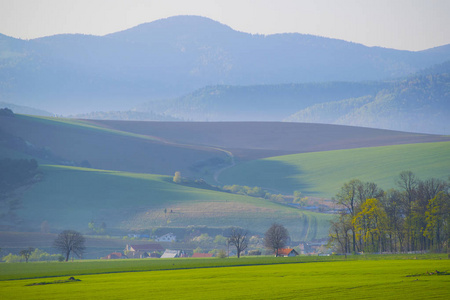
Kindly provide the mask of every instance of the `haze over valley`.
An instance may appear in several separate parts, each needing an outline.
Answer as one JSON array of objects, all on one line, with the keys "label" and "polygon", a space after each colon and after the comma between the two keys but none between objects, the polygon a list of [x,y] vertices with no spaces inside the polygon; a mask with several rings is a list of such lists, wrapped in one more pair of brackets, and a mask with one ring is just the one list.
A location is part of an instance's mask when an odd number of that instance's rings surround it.
[{"label": "haze over valley", "polygon": [[81,118],[100,119],[211,121],[286,121],[343,124],[417,132],[447,134],[449,129],[445,112],[449,111],[449,71],[450,45],[415,52],[365,46],[340,40],[296,33],[267,35],[255,35],[236,31],[225,25],[204,17],[190,16],[177,16],[140,25],[123,31],[101,36],[74,34],[63,34],[29,40],[22,40],[2,35],[0,46],[1,55],[0,101],[41,110],[35,114],[43,115],[47,113]]},{"label": "haze over valley", "polygon": [[[289,231],[291,246],[298,247],[299,243],[319,243],[322,251],[332,234],[330,222],[349,211],[339,200],[339,193],[350,183],[359,182],[359,197],[370,194],[387,205],[396,197],[407,202],[398,177],[409,173],[416,181],[415,192],[423,209],[440,191],[448,196],[450,158],[450,44],[419,51],[410,51],[368,46],[343,40],[299,33],[253,34],[242,32],[206,17],[181,15],[157,20],[105,35],[60,34],[26,40],[0,34],[0,247],[17,251],[25,238],[39,244],[39,237],[46,241],[41,246],[51,252],[50,238],[69,227],[90,236],[91,245],[86,258],[98,258],[132,241],[143,244],[166,234],[178,235],[177,242],[164,246],[193,251],[224,250],[231,228],[244,228],[253,239],[252,250],[261,251],[265,231],[275,223],[281,223]],[[398,247],[402,250],[437,245],[428,241],[404,246],[402,236],[364,249],[374,252]],[[332,246],[346,254],[353,251],[337,244],[335,239]],[[399,218],[405,218],[413,210],[406,210]],[[354,229],[352,246],[356,247],[356,234]]]}]

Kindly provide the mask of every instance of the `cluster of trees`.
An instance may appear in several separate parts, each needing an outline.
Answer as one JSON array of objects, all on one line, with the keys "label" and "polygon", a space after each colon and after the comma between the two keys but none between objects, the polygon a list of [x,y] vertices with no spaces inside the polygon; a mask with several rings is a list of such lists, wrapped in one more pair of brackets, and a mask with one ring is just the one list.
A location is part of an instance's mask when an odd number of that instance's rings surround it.
[{"label": "cluster of trees", "polygon": [[405,171],[400,174],[396,183],[398,189],[383,190],[374,183],[361,181],[356,179],[344,184],[335,198],[335,202],[341,209],[338,217],[331,223],[330,232],[330,240],[340,253],[373,252],[396,252],[425,251],[429,250],[440,252],[448,250],[450,237],[450,207],[449,182],[440,179],[432,178],[425,180],[418,179],[415,174],[409,171]]},{"label": "cluster of trees", "polygon": [[2,260],[5,262],[20,262],[25,260],[25,262],[32,261],[49,261],[53,260],[64,261],[68,261],[70,256],[74,254],[81,258],[85,250],[85,240],[84,236],[80,233],[76,231],[72,230],[63,230],[57,237],[54,241],[53,246],[63,255],[53,254],[49,254],[40,249],[29,247],[20,251],[18,256],[11,253],[3,257]]},{"label": "cluster of trees", "polygon": [[93,221],[90,221],[88,224],[89,229],[94,233],[99,234],[105,234],[106,230],[106,223],[104,222],[99,223],[101,224],[97,224]]},{"label": "cluster of trees", "polygon": [[60,261],[63,259],[61,255],[55,254],[50,254],[42,250],[36,248],[36,249],[29,247],[31,248],[24,249],[19,252],[19,255],[15,255],[11,253],[10,253],[2,258],[2,261],[9,263],[16,262],[21,262],[25,260],[25,262],[32,261]]},{"label": "cluster of trees", "polygon": [[[277,223],[273,223],[270,228],[266,231],[264,239],[264,246],[274,252],[276,256],[279,256],[279,249],[284,248],[289,240],[289,234],[286,228],[282,225]],[[241,253],[247,249],[249,243],[248,232],[240,228],[233,227],[231,230],[230,236],[228,240],[229,244],[236,247],[237,257],[239,258]]]},{"label": "cluster of trees", "polygon": [[232,193],[237,194],[245,195],[253,197],[258,197],[267,199],[273,201],[279,202],[283,202],[285,200],[284,199],[283,195],[279,194],[272,194],[264,190],[260,187],[254,187],[235,185],[226,185],[222,187],[222,190]]}]

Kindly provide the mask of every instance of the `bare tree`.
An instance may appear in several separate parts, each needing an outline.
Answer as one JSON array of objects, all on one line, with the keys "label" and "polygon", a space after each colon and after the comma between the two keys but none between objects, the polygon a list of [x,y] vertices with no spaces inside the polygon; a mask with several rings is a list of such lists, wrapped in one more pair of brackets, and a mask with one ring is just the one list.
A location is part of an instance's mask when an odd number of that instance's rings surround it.
[{"label": "bare tree", "polygon": [[416,189],[418,184],[418,180],[413,172],[409,171],[402,171],[399,176],[397,183],[401,190],[403,190],[406,195],[408,202],[409,206],[415,199]]},{"label": "bare tree", "polygon": [[242,229],[241,228],[233,227],[232,229],[231,227],[231,232],[230,236],[228,240],[230,245],[234,245],[236,247],[237,253],[237,257],[240,258],[240,253],[246,249],[247,249],[248,245],[248,239],[247,235],[248,233]]},{"label": "bare tree", "polygon": [[289,239],[289,234],[287,230],[283,225],[276,223],[274,223],[267,231],[265,234],[264,243],[265,247],[272,249],[275,253],[277,257],[278,255],[278,250],[283,248],[286,244]]},{"label": "bare tree", "polygon": [[85,239],[82,234],[76,231],[70,230],[65,230],[60,233],[53,243],[54,247],[61,251],[61,252],[65,257],[65,261],[68,261],[71,253],[73,253],[79,257],[81,257],[85,249]]},{"label": "bare tree", "polygon": [[20,256],[23,256],[25,259],[27,263],[31,255],[34,250],[34,248],[30,247],[29,248],[22,250],[19,252]]}]

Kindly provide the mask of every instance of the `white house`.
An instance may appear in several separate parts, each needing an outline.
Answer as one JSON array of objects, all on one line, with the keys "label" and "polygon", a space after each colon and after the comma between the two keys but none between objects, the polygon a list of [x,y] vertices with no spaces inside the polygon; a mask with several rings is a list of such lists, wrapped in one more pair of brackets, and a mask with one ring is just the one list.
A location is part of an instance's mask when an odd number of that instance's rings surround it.
[{"label": "white house", "polygon": [[185,257],[186,255],[184,251],[182,250],[172,250],[166,249],[161,258],[170,258]]},{"label": "white house", "polygon": [[176,241],[176,237],[173,233],[170,233],[166,234],[162,236],[155,239],[155,241],[160,242],[174,242]]}]

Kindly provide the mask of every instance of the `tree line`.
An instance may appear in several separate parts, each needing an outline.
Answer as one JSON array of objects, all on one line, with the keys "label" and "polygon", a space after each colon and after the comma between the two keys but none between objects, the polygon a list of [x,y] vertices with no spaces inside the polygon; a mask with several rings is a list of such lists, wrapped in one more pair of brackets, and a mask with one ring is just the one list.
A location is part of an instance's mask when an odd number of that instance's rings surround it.
[{"label": "tree line", "polygon": [[444,180],[433,178],[421,180],[411,171],[405,171],[400,173],[396,181],[397,188],[385,191],[372,182],[363,182],[357,179],[352,180],[344,184],[334,199],[335,204],[339,207],[339,214],[331,223],[329,237],[339,253],[374,252],[396,252],[429,251],[442,252],[449,249],[450,229],[450,197],[449,193],[450,183]]},{"label": "tree line", "polygon": [[[279,250],[284,248],[288,242],[290,238],[289,234],[286,228],[282,225],[278,223],[273,223],[270,228],[266,232],[264,238],[264,246],[268,249],[272,250],[275,256],[279,257]],[[248,236],[248,232],[241,228],[233,227],[231,231],[230,235],[228,239],[228,243],[236,248],[237,257],[240,258],[240,254],[247,249],[249,240]]]}]

